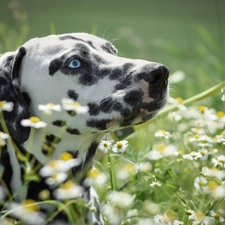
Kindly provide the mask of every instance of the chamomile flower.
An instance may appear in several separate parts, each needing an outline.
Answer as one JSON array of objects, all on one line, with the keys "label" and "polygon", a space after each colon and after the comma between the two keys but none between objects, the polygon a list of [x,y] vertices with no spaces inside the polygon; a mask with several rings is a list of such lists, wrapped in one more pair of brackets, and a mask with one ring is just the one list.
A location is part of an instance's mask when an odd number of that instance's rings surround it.
[{"label": "chamomile flower", "polygon": [[6,141],[9,137],[9,135],[0,131],[0,147],[2,147],[6,145]]},{"label": "chamomile flower", "polygon": [[104,140],[102,141],[101,141],[98,147],[99,150],[105,153],[107,153],[111,148],[112,143],[109,141]]},{"label": "chamomile flower", "polygon": [[208,177],[215,177],[220,180],[223,180],[225,177],[225,170],[219,170],[219,169],[215,167],[211,169],[207,167],[203,167],[201,173],[203,176]]},{"label": "chamomile flower", "polygon": [[158,181],[154,181],[149,185],[154,188],[161,187],[163,185]]},{"label": "chamomile flower", "polygon": [[50,185],[51,186],[55,185],[53,186],[55,186],[59,184],[64,182],[67,178],[68,177],[67,173],[59,172],[54,174],[53,174],[45,180],[46,184]]},{"label": "chamomile flower", "polygon": [[176,220],[173,222],[173,225],[183,225],[184,223],[184,222]]},{"label": "chamomile flower", "polygon": [[153,150],[149,152],[148,157],[151,160],[157,160],[164,157],[174,156],[177,155],[177,148],[176,146],[171,144],[167,145],[163,144],[159,144],[159,145],[154,146]]},{"label": "chamomile flower", "polygon": [[212,160],[212,164],[213,163],[215,167],[220,166],[221,168],[225,168],[225,156],[223,155],[218,156],[217,158],[213,158]]},{"label": "chamomile flower", "polygon": [[195,178],[194,183],[194,187],[198,190],[202,191],[202,190],[205,186],[207,184],[207,180],[203,177],[201,176],[199,176]]},{"label": "chamomile flower", "polygon": [[210,214],[211,218],[216,222],[222,223],[225,222],[225,220],[220,214],[213,211],[211,211]]},{"label": "chamomile flower", "polygon": [[85,114],[89,111],[89,107],[87,106],[81,106],[80,103],[77,102],[72,100],[73,99],[62,99],[62,106],[64,110],[69,111],[74,111],[78,114]]},{"label": "chamomile flower", "polygon": [[160,225],[172,225],[172,224],[168,217],[166,213],[163,215],[158,215],[154,216],[153,221],[154,219],[155,224]]},{"label": "chamomile flower", "polygon": [[44,114],[49,115],[51,115],[53,110],[54,111],[60,112],[61,110],[61,105],[58,104],[48,103],[45,105],[43,105],[39,104],[38,107],[39,110],[44,112]]},{"label": "chamomile flower", "polygon": [[130,175],[137,171],[137,166],[133,163],[125,163],[122,167],[117,173],[117,175],[120,180],[123,180],[129,177],[129,175]]},{"label": "chamomile flower", "polygon": [[12,102],[0,101],[0,112],[3,111],[11,112],[13,109],[14,104]]},{"label": "chamomile flower", "polygon": [[85,180],[85,184],[91,185],[94,184],[100,187],[101,187],[106,184],[107,179],[107,175],[96,168],[94,167],[89,170],[88,171],[86,176],[87,178]]},{"label": "chamomile flower", "polygon": [[76,184],[69,180],[61,185],[60,188],[56,189],[53,193],[53,194],[55,198],[60,200],[69,199],[77,198],[82,196],[84,191],[82,186]]},{"label": "chamomile flower", "polygon": [[188,209],[190,210],[186,210],[186,215],[187,213],[188,218],[194,220],[196,218],[196,214],[194,210]]},{"label": "chamomile flower", "polygon": [[119,141],[115,143],[112,147],[112,151],[116,153],[121,153],[125,152],[126,149],[128,145],[128,141],[126,140],[122,140],[124,141]]},{"label": "chamomile flower", "polygon": [[135,196],[133,196],[125,192],[120,191],[116,192],[117,191],[114,191],[110,192],[108,196],[108,200],[110,201],[112,205],[116,205],[122,208],[126,208],[132,206],[132,205],[134,201]]},{"label": "chamomile flower", "polygon": [[120,224],[121,220],[120,211],[118,208],[119,207],[108,205],[110,204],[105,204],[104,206],[103,204],[102,210],[103,208],[103,212],[107,219],[110,223],[110,224],[115,225],[116,225]]},{"label": "chamomile flower", "polygon": [[74,167],[80,165],[81,161],[79,158],[75,158],[74,160],[73,156],[70,153],[66,152],[65,152],[61,154],[58,160],[52,160],[46,165],[40,169],[40,172],[39,172],[42,177],[48,177],[60,172],[65,173],[67,172]]},{"label": "chamomile flower", "polygon": [[220,199],[220,198],[224,198],[225,196],[225,187],[219,184],[215,181],[209,181],[206,186],[204,191],[206,192],[204,193],[210,194],[212,197]]},{"label": "chamomile flower", "polygon": [[163,130],[159,130],[161,131],[157,131],[155,134],[155,137],[162,137],[166,139],[168,139],[172,137],[172,136],[170,132]]},{"label": "chamomile flower", "polygon": [[196,160],[200,158],[202,158],[202,154],[200,152],[192,151],[191,153],[187,154],[183,154],[182,156],[183,158],[191,161]]},{"label": "chamomile flower", "polygon": [[47,126],[47,122],[46,124],[43,120],[42,122],[38,117],[33,117],[35,116],[31,117],[28,119],[24,119],[21,121],[21,125],[25,127],[33,127],[37,129],[41,128],[45,128]]},{"label": "chamomile flower", "polygon": [[9,203],[8,209],[11,211],[10,215],[11,215],[27,224],[36,225],[42,224],[45,222],[45,218],[44,214],[40,212],[39,207],[37,202],[31,199],[26,199],[26,200],[21,203],[22,204],[16,203]]}]

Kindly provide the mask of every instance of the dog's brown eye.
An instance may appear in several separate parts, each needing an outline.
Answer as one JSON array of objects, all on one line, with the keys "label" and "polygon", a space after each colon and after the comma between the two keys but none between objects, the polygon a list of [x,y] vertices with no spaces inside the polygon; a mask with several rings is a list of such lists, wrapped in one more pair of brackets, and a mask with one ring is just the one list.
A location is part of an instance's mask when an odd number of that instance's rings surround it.
[{"label": "dog's brown eye", "polygon": [[67,67],[74,69],[80,68],[82,65],[80,61],[81,60],[75,59],[74,59],[70,61]]}]

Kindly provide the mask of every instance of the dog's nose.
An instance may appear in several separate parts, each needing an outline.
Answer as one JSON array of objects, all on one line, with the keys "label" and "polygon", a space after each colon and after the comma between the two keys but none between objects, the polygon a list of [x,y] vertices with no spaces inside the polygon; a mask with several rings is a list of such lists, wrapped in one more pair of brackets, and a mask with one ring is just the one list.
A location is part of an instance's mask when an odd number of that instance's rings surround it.
[{"label": "dog's nose", "polygon": [[160,64],[157,64],[153,66],[151,65],[148,69],[146,73],[146,71],[139,76],[139,79],[143,79],[151,85],[155,85],[160,86],[166,84],[167,84],[168,76],[169,76],[169,72],[168,68],[164,65]]}]

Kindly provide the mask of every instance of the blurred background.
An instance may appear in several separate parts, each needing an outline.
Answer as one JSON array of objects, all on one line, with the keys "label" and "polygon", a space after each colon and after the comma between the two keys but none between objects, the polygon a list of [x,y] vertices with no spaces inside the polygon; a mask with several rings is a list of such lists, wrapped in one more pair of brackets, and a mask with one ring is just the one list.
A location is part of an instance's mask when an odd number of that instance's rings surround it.
[{"label": "blurred background", "polygon": [[[119,51],[119,55],[132,58],[140,58],[152,61],[160,62],[168,66],[172,74],[178,71],[178,75],[185,75],[185,79],[179,82],[175,79],[171,85],[171,95],[175,97],[187,98],[209,88],[225,79],[225,0],[219,0],[116,0],[112,1],[104,0],[22,0],[0,0],[0,53],[14,50],[19,46],[30,38],[44,36],[55,33],[56,34],[72,32],[89,32],[112,41]],[[214,106],[221,107],[221,102],[219,94],[218,96],[206,100],[206,104]]]}]

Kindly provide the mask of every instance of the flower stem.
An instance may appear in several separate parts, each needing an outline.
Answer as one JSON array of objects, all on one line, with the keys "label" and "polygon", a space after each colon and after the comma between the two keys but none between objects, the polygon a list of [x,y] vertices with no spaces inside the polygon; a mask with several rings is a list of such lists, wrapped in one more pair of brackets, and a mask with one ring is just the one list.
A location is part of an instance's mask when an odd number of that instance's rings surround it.
[{"label": "flower stem", "polygon": [[113,191],[116,190],[116,183],[115,176],[114,172],[112,168],[112,162],[110,153],[108,153],[108,165],[110,177],[111,190]]}]

